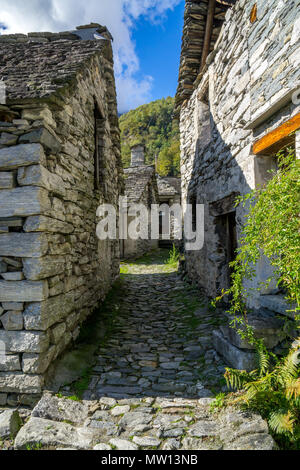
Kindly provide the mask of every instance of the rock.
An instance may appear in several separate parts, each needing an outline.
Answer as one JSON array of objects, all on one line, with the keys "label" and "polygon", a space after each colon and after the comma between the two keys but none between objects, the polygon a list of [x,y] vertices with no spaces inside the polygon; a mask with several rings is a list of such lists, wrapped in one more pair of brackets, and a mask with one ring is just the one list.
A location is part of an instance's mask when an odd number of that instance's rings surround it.
[{"label": "rock", "polygon": [[252,434],[243,436],[231,443],[224,446],[224,450],[256,450],[254,451],[262,450],[266,451],[267,450],[276,450],[277,448],[276,444],[272,437],[268,434],[258,433],[260,434]]},{"label": "rock", "polygon": [[38,186],[52,192],[54,192],[62,197],[66,197],[66,191],[65,184],[62,178],[55,174],[48,171],[47,169],[40,165],[36,165],[24,168],[18,169],[18,182],[20,186]]},{"label": "rock", "polygon": [[21,272],[10,272],[6,273],[3,273],[2,276],[5,281],[19,281],[24,279],[24,274]]},{"label": "rock", "polygon": [[110,446],[106,444],[98,444],[92,449],[95,451],[101,451],[112,450],[111,446]]},{"label": "rock", "polygon": [[23,328],[23,317],[22,312],[17,312],[9,311],[0,317],[0,320],[5,330],[14,331],[22,330]]},{"label": "rock", "polygon": [[28,303],[23,314],[25,329],[30,330],[45,331],[53,325],[63,320],[74,308],[74,300],[72,294],[62,294],[48,299],[43,302],[37,303]]},{"label": "rock", "polygon": [[61,148],[61,145],[57,139],[45,128],[40,128],[29,133],[22,135],[19,140],[21,144],[26,143],[39,143],[41,144],[53,154],[57,154]]},{"label": "rock", "polygon": [[32,411],[32,417],[38,418],[42,418],[61,422],[65,420],[73,424],[78,424],[83,423],[86,419],[88,415],[89,410],[87,405],[79,402],[68,399],[58,398],[58,397],[45,394],[40,401]]},{"label": "rock", "polygon": [[248,412],[244,412],[240,410],[236,410],[235,408],[230,407],[223,410],[220,414],[219,420],[221,424],[219,430],[220,436],[223,442],[230,442],[239,439],[241,436],[246,435],[262,433],[263,434],[268,434],[268,426],[266,422],[262,419],[260,415],[256,415],[252,413]]},{"label": "rock", "polygon": [[143,436],[145,437],[139,437],[135,436],[133,439],[133,442],[139,446],[142,447],[157,447],[161,444],[161,440],[156,439],[151,437]]},{"label": "rock", "polygon": [[0,170],[12,170],[17,168],[41,163],[45,163],[45,155],[42,146],[39,144],[25,144],[12,147],[0,149]]},{"label": "rock", "polygon": [[129,451],[138,450],[138,446],[131,442],[123,439],[112,439],[108,442],[117,450]]},{"label": "rock", "polygon": [[201,438],[195,438],[187,437],[183,439],[182,444],[182,450],[207,450],[205,451],[222,450],[223,446],[221,442],[218,438],[213,437],[211,438],[207,438],[204,440]]},{"label": "rock", "polygon": [[162,450],[166,450],[164,451],[171,450],[179,450],[181,446],[181,444],[179,440],[175,439],[167,439],[164,443],[162,447]]},{"label": "rock", "polygon": [[30,302],[36,302],[48,299],[49,291],[47,281],[34,282],[28,281],[0,281],[0,301],[4,301],[7,302],[11,301]]},{"label": "rock", "polygon": [[15,181],[14,174],[11,172],[0,172],[0,189],[12,189],[15,185]]},{"label": "rock", "polygon": [[22,187],[0,191],[0,217],[13,217],[17,216],[26,217],[41,214],[51,209],[51,203],[47,191],[41,188],[33,187]]},{"label": "rock", "polygon": [[45,333],[39,332],[12,331],[6,331],[0,330],[0,341],[5,343],[7,352],[20,353],[39,353],[43,352],[47,350],[49,345],[49,338]]},{"label": "rock", "polygon": [[32,417],[20,430],[15,440],[15,450],[23,450],[31,446],[40,445],[44,448],[71,447],[76,449],[85,450],[93,448],[95,439],[94,433],[85,428],[76,428],[66,423],[60,423],[44,419]]},{"label": "rock", "polygon": [[119,426],[126,428],[132,428],[139,425],[146,425],[150,423],[152,419],[152,416],[148,414],[139,412],[129,412],[124,415],[121,419],[119,423]]},{"label": "rock", "polygon": [[124,405],[126,406],[118,406],[114,407],[111,411],[112,416],[117,417],[129,412],[130,410],[130,406],[128,405]]},{"label": "rock", "polygon": [[8,397],[6,393],[0,393],[0,406],[5,406],[7,403],[7,397]]},{"label": "rock", "polygon": [[45,234],[35,233],[11,233],[7,234],[0,234],[0,256],[10,257],[33,258],[39,258],[45,255],[48,249],[48,244],[47,239]]},{"label": "rock", "polygon": [[42,387],[44,384],[43,378],[39,375],[28,375],[17,372],[0,372],[0,392],[11,393],[37,394],[41,393]]},{"label": "rock", "polygon": [[260,305],[271,311],[281,314],[293,319],[295,318],[295,314],[289,310],[292,310],[293,306],[289,304],[285,298],[283,296],[279,295],[261,295],[259,298]]},{"label": "rock", "polygon": [[21,420],[19,415],[17,411],[15,410],[7,410],[2,412],[0,410],[0,438],[3,439],[10,438],[14,438],[17,434],[20,428],[21,424]]},{"label": "rock", "polygon": [[194,424],[188,429],[187,433],[189,436],[201,438],[200,437],[216,436],[218,433],[217,423],[213,421],[199,421]]},{"label": "rock", "polygon": [[62,257],[54,256],[46,256],[41,258],[28,258],[23,260],[23,269],[25,276],[27,280],[39,280],[54,276],[63,273],[65,269],[66,260]]},{"label": "rock", "polygon": [[23,370],[21,368],[20,359],[19,355],[0,354],[0,371],[2,372],[15,371],[19,371]]},{"label": "rock", "polygon": [[212,398],[208,397],[210,398],[203,397],[205,398],[200,398],[198,401],[199,405],[203,406],[207,406],[206,407],[210,405],[210,404],[214,402],[214,398]]},{"label": "rock", "polygon": [[116,405],[117,403],[117,401],[113,398],[106,397],[102,397],[99,401],[99,405],[100,404],[102,409],[104,410],[109,409]]},{"label": "rock", "polygon": [[28,216],[24,225],[24,232],[55,232],[65,234],[71,234],[74,230],[74,226],[69,223],[63,222],[59,220],[44,216],[30,216],[29,218]]},{"label": "rock", "polygon": [[3,302],[2,305],[4,310],[9,311],[23,311],[23,308],[24,304],[19,302]]},{"label": "rock", "polygon": [[159,433],[163,438],[171,438],[182,437],[185,433],[185,429],[183,428],[177,428],[179,427],[171,429],[165,430]]},{"label": "rock", "polygon": [[180,363],[178,362],[168,362],[166,363],[161,363],[160,366],[162,368],[168,370],[178,369],[180,365]]},{"label": "rock", "polygon": [[219,354],[223,356],[228,363],[234,368],[237,369],[250,371],[255,369],[257,367],[257,363],[256,354],[248,352],[243,351],[233,346],[230,342],[226,340],[220,331],[213,331],[213,343],[216,350]]},{"label": "rock", "polygon": [[[272,349],[285,339],[286,335],[283,328],[284,322],[273,315],[269,314],[263,314],[263,312],[260,316],[256,315],[249,315],[247,318],[249,325],[253,328],[256,339],[264,339],[265,346],[269,349]],[[254,350],[255,346],[251,345],[238,334],[235,329],[231,328],[228,326],[221,326],[220,330],[222,331],[224,337],[231,343],[238,348]]]}]

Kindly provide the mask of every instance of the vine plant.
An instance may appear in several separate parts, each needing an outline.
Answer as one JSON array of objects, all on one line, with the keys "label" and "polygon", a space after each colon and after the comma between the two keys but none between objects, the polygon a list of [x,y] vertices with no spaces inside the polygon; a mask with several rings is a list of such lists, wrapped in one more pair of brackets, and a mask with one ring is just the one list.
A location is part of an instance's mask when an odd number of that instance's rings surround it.
[{"label": "vine plant", "polygon": [[[238,198],[235,204],[249,207],[235,260],[231,264],[232,271],[231,287],[217,298],[215,302],[227,296],[230,300],[229,312],[232,316],[231,327],[236,329],[240,336],[256,348],[258,359],[258,368],[252,372],[240,371],[227,368],[225,375],[228,386],[240,391],[230,396],[232,401],[242,403],[258,411],[268,420],[271,431],[283,439],[300,449],[300,338],[294,342],[287,356],[280,359],[266,349],[263,339],[257,339],[253,329],[247,322],[247,300],[249,292],[245,285],[245,280],[255,280],[255,265],[262,256],[267,256],[273,268],[273,275],[262,285],[267,286],[276,279],[277,286],[283,290],[289,303],[290,316],[294,316],[297,328],[299,329],[300,311],[300,232],[299,218],[300,210],[300,161],[296,159],[292,148],[277,154],[278,170],[271,172],[270,178],[266,185]],[[289,331],[287,320],[286,331]],[[261,284],[257,289],[261,289]]]}]

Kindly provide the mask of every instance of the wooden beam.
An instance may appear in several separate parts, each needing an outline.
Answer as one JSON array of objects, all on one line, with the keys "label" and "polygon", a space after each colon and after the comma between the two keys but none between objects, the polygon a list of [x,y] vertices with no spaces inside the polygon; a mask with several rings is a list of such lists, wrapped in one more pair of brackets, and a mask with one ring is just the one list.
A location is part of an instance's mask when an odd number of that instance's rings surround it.
[{"label": "wooden beam", "polygon": [[216,3],[216,0],[209,0],[208,7],[208,11],[206,23],[206,27],[205,36],[202,54],[201,62],[200,71],[202,70],[206,62],[206,60],[210,52],[211,41],[213,26]]},{"label": "wooden beam", "polygon": [[277,128],[266,135],[254,143],[253,148],[253,153],[257,155],[262,154],[268,155],[276,153],[277,151],[293,142],[294,137],[292,133],[300,128],[300,112],[297,115],[285,122]]}]

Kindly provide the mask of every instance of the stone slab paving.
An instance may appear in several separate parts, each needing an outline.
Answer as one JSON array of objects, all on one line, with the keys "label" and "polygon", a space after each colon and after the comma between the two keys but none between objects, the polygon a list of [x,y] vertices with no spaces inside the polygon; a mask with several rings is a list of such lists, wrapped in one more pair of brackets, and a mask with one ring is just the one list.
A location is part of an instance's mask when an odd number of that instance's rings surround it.
[{"label": "stone slab paving", "polygon": [[273,439],[269,436],[266,423],[259,417],[233,409],[212,414],[210,410],[211,397],[223,388],[222,378],[225,365],[212,348],[212,332],[222,318],[209,310],[204,299],[178,276],[174,269],[163,264],[163,257],[157,255],[145,263],[126,265],[128,273],[122,278],[126,297],[121,300],[118,318],[108,339],[99,349],[89,385],[80,402],[62,396],[72,394],[69,386],[62,389],[60,395],[46,394],[34,409],[30,418],[17,435],[15,442],[16,449],[38,446],[50,449],[66,448],[103,450],[112,449],[122,450],[153,449],[172,450],[271,449],[276,448]]}]

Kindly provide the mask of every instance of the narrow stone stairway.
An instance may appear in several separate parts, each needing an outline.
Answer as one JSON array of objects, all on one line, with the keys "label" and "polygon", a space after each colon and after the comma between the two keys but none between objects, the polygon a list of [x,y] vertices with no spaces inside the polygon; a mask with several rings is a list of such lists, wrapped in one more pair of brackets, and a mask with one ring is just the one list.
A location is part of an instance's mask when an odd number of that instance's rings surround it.
[{"label": "narrow stone stairway", "polygon": [[223,320],[222,312],[211,311],[205,297],[178,276],[176,265],[166,263],[168,256],[167,250],[158,250],[133,263],[122,264],[120,283],[106,302],[105,314],[108,318],[109,327],[97,350],[95,364],[89,369],[89,373],[82,381],[62,387],[59,394],[46,393],[16,437],[15,448],[19,449],[40,447],[48,449],[69,448],[73,449],[120,450],[156,449],[169,450],[274,449],[274,441],[268,434],[268,427],[261,417],[230,408],[213,414],[210,407],[214,395],[225,389],[223,374],[225,369],[221,359],[212,348],[212,332]]}]

